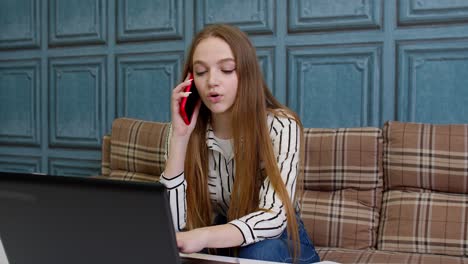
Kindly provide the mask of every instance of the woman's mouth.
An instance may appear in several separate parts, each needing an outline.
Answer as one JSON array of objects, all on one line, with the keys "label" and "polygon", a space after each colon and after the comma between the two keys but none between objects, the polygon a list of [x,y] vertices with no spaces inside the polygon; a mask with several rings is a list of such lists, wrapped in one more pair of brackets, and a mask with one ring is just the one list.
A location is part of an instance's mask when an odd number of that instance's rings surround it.
[{"label": "woman's mouth", "polygon": [[210,93],[208,97],[208,100],[213,103],[217,103],[220,102],[221,98],[222,100],[222,95],[215,93]]}]

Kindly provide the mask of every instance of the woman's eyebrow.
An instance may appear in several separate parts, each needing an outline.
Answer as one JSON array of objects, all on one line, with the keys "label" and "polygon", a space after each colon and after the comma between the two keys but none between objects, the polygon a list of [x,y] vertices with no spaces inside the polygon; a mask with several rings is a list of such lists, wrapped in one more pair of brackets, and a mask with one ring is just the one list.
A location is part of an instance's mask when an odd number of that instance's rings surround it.
[{"label": "woman's eyebrow", "polygon": [[[225,62],[229,62],[230,61],[235,62],[233,58],[225,58],[220,60],[216,63],[219,64],[221,64]],[[193,62],[193,65],[198,64],[200,64],[205,66],[208,64],[206,63],[205,62],[200,60],[197,60]]]},{"label": "woman's eyebrow", "polygon": [[219,64],[226,62],[231,62],[229,61],[235,62],[233,58],[227,58],[220,60],[216,63]]}]

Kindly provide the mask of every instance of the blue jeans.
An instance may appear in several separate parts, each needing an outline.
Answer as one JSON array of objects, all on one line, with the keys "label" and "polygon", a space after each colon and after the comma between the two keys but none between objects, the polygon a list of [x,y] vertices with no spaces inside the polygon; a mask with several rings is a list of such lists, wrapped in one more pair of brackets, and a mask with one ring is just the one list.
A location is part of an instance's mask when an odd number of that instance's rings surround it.
[{"label": "blue jeans", "polygon": [[[290,248],[293,252],[293,240],[288,239],[287,230],[285,229],[280,237],[273,239],[268,239],[243,247],[239,247],[239,257],[242,258],[253,259],[266,261],[285,262],[293,263],[293,259],[289,251]],[[297,259],[297,263],[301,264],[319,262],[320,259],[304,227],[303,221],[297,213],[296,218],[298,226],[298,230],[300,241],[300,255]],[[226,223],[225,217],[219,216],[216,219],[216,223],[219,224]]]}]

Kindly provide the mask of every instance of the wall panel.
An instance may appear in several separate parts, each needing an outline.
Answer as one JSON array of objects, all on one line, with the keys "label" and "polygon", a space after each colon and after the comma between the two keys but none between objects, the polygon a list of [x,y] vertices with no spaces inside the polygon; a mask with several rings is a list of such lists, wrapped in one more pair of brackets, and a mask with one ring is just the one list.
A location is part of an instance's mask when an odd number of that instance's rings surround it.
[{"label": "wall panel", "polygon": [[450,42],[423,42],[416,44],[401,43],[398,47],[399,57],[399,68],[400,76],[398,90],[398,120],[417,122],[426,122],[447,123],[468,122],[468,40],[455,40]]},{"label": "wall panel", "polygon": [[107,23],[106,0],[50,0],[49,29],[49,45],[71,45],[97,43],[105,43],[107,38]]},{"label": "wall panel", "polygon": [[189,0],[8,0],[0,2],[0,170],[13,170],[82,176],[98,173],[102,136],[111,132],[112,121],[118,117],[129,117],[162,122],[170,121],[170,93],[183,77],[181,72],[188,47],[197,31],[210,24],[221,23],[235,25],[248,34],[257,50],[257,58],[267,84],[278,100],[298,112],[306,127],[333,127],[380,126],[388,120],[440,123],[468,123],[468,0]]},{"label": "wall panel", "polygon": [[183,33],[184,17],[182,12],[186,1],[180,0],[169,1],[167,0],[157,0],[153,1],[145,0],[132,1],[128,0],[118,0],[117,27],[117,40],[120,42],[142,40],[177,39],[183,39]]},{"label": "wall panel", "polygon": [[1,154],[0,157],[0,171],[16,172],[21,173],[25,172],[28,173],[38,172],[41,171],[41,157],[28,156],[10,155],[5,155]]},{"label": "wall panel", "polygon": [[353,29],[380,28],[382,24],[382,16],[381,12],[382,0],[349,0],[345,1],[339,0],[299,0],[295,1],[288,1],[288,28],[290,32],[307,31],[339,30],[346,29]]},{"label": "wall panel", "polygon": [[276,90],[274,84],[274,73],[273,69],[275,68],[275,58],[274,60],[275,48],[273,47],[259,47],[261,48],[257,48],[257,57],[264,76],[266,82],[270,90],[274,93]]},{"label": "wall panel", "polygon": [[118,116],[122,116],[149,120],[155,120],[170,121],[170,103],[171,89],[179,83],[180,79],[180,74],[182,54],[140,54],[138,55],[119,55],[116,62],[117,72],[117,100]]},{"label": "wall panel", "polygon": [[28,60],[20,61],[0,61],[0,144],[27,145],[40,145],[40,126],[41,128],[40,107],[41,102],[39,94],[41,89],[39,80],[40,72],[39,60]]},{"label": "wall panel", "polygon": [[451,1],[429,0],[406,0],[398,2],[398,23],[401,25],[425,24],[429,26],[436,23],[468,22],[468,1]]},{"label": "wall panel", "polygon": [[96,176],[100,174],[100,167],[101,165],[100,160],[76,159],[77,158],[72,159],[62,158],[50,158],[48,164],[48,169],[50,173],[54,175],[73,176],[81,176],[83,177]]},{"label": "wall panel", "polygon": [[55,58],[51,59],[49,64],[50,82],[49,86],[50,90],[49,95],[49,114],[50,128],[49,135],[51,147],[87,147],[100,148],[102,142],[101,138],[103,134],[103,124],[105,117],[106,87],[106,80],[105,57],[86,57],[82,58]]},{"label": "wall panel", "polygon": [[380,45],[364,46],[358,47],[337,46],[332,48],[328,47],[311,47],[289,48],[288,53],[288,66],[289,86],[294,88],[288,90],[288,104],[300,114],[303,124],[307,127],[340,127],[372,126],[379,124],[379,94],[381,89],[380,78],[381,61],[380,57],[381,49]]},{"label": "wall panel", "polygon": [[0,49],[5,48],[34,48],[39,47],[41,35],[40,28],[40,0],[16,0],[14,1],[0,1]]},{"label": "wall panel", "polygon": [[229,0],[202,0],[200,1],[196,1],[196,12],[197,30],[199,30],[205,26],[210,24],[221,23],[225,23],[234,25],[249,33],[272,34],[275,30],[275,23],[273,19],[275,11],[276,1],[266,0],[239,0],[235,1]]}]

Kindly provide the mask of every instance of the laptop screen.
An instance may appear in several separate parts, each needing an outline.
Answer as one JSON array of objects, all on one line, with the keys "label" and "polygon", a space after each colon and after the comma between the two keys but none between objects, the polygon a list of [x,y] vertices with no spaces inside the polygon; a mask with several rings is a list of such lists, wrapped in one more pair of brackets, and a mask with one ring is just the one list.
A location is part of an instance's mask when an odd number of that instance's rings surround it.
[{"label": "laptop screen", "polygon": [[0,173],[0,240],[10,264],[49,263],[161,263],[179,263],[180,259],[175,240],[175,236],[165,187],[158,183],[142,183],[86,178],[10,173]]}]

